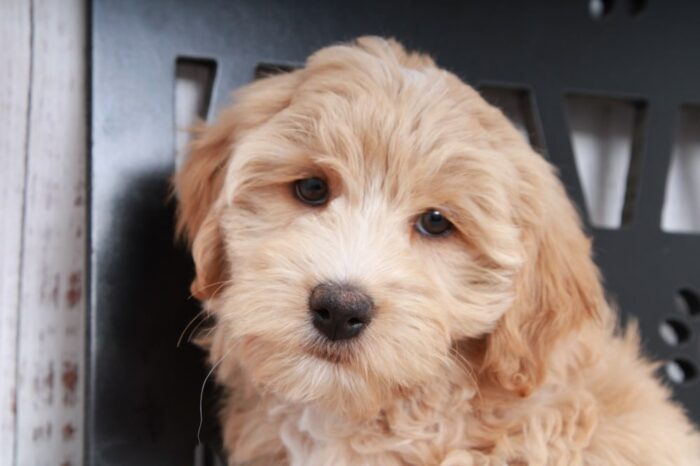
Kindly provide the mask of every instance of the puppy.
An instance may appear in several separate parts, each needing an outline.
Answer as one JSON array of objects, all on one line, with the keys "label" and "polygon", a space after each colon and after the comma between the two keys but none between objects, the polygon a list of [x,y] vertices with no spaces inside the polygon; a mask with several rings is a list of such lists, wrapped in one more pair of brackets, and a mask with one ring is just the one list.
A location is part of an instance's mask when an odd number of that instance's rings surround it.
[{"label": "puppy", "polygon": [[700,436],[654,375],[655,365],[642,358],[634,327],[619,335],[577,214],[552,168],[528,144],[501,113],[453,75],[436,67],[428,56],[407,52],[393,40],[365,36],[350,44],[328,47],[310,56],[304,69],[260,80],[238,91],[235,103],[212,124],[199,129],[189,157],[174,183],[179,196],[178,230],[189,239],[197,271],[191,290],[217,322],[208,341],[217,381],[228,390],[221,418],[230,465],[700,465]]}]

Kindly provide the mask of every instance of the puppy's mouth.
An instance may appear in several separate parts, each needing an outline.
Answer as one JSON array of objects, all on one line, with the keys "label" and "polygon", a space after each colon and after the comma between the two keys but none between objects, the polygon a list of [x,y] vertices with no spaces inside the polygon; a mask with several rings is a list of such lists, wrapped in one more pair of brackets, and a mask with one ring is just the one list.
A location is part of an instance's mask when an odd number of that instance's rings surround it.
[{"label": "puppy's mouth", "polygon": [[304,349],[308,354],[335,364],[346,365],[352,364],[357,359],[358,344],[355,340],[349,341],[331,341],[322,337],[317,337],[304,345]]}]

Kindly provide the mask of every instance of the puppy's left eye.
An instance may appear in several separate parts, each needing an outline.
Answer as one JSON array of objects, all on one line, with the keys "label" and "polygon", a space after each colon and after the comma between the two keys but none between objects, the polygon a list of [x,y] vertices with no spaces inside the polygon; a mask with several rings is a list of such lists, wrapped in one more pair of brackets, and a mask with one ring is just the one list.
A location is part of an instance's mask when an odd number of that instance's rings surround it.
[{"label": "puppy's left eye", "polygon": [[418,217],[415,227],[418,232],[425,236],[443,236],[447,235],[451,232],[453,227],[451,222],[438,210],[434,209],[429,209]]},{"label": "puppy's left eye", "polygon": [[298,199],[307,204],[314,206],[318,206],[327,203],[329,192],[327,184],[323,179],[315,177],[310,178],[302,179],[295,182],[294,186],[296,195]]}]

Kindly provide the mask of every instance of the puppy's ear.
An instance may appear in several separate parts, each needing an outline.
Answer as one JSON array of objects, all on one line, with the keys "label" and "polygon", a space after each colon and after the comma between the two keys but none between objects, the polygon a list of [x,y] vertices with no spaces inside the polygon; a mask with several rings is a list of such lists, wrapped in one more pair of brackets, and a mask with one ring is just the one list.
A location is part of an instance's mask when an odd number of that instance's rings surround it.
[{"label": "puppy's ear", "polygon": [[507,390],[526,396],[543,381],[550,354],[554,346],[588,321],[600,320],[600,312],[605,302],[598,271],[591,258],[591,242],[583,233],[578,215],[559,182],[542,159],[527,167],[532,170],[528,176],[531,195],[524,195],[519,210],[524,217],[520,219],[524,237],[526,260],[516,279],[516,294],[514,304],[504,315],[496,328],[488,337],[482,372]]},{"label": "puppy's ear", "polygon": [[265,123],[274,115],[288,106],[292,95],[300,80],[301,70],[259,80],[239,90],[234,97],[235,103],[221,114],[214,124],[202,124],[193,129],[194,136],[187,159],[172,183],[178,200],[177,219],[177,234],[187,240],[192,249],[196,270],[196,276],[191,287],[192,294],[200,300],[206,300],[214,296],[228,278],[230,268],[227,262],[216,204],[223,186],[228,165],[238,143],[245,134]]}]

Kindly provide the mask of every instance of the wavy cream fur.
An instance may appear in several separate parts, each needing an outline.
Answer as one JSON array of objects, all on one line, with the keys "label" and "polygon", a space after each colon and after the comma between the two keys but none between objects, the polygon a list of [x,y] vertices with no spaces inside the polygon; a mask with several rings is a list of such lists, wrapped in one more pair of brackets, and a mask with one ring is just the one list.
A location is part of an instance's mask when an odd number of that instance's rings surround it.
[{"label": "wavy cream fur", "polygon": [[[221,417],[230,465],[695,465],[700,464],[700,436],[654,375],[655,366],[642,357],[634,328],[619,336],[615,330],[616,317],[606,301],[579,218],[549,164],[531,148],[499,111],[486,104],[475,91],[422,55],[407,53],[394,41],[366,36],[351,44],[330,47],[313,54],[302,70],[257,81],[238,92],[235,103],[214,124],[199,129],[190,157],[174,183],[179,194],[179,230],[190,239],[198,274],[191,289],[217,321],[208,344],[218,380],[228,391]],[[377,307],[376,317],[358,339],[335,346],[323,341],[312,326],[307,307],[308,293],[318,282],[349,280],[367,289]],[[328,180],[332,196],[327,206],[310,208],[293,197],[293,181],[316,175]],[[449,238],[425,238],[412,228],[417,216],[430,207],[443,210],[456,227]]]}]

